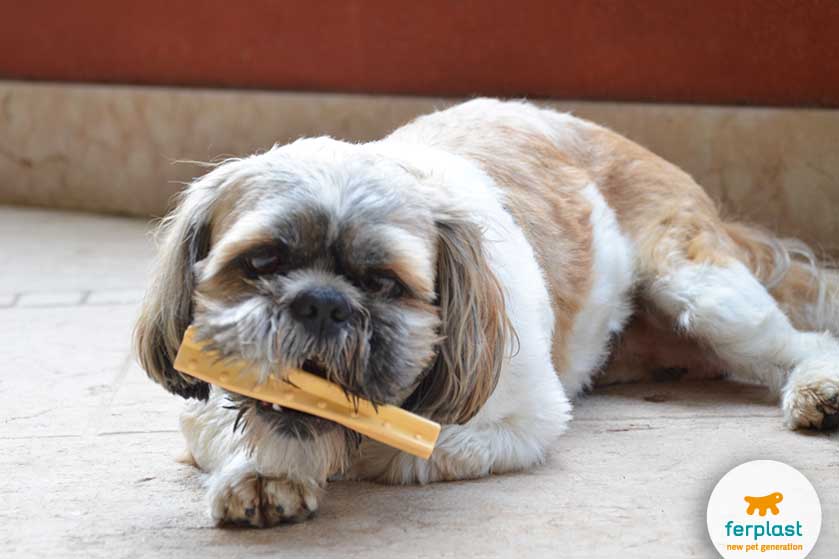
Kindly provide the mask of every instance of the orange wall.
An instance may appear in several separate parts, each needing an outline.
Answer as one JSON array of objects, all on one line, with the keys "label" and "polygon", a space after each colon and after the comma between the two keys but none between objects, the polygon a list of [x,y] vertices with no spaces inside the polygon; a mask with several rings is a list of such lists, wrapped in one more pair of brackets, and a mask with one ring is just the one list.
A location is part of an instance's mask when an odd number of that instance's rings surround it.
[{"label": "orange wall", "polygon": [[464,0],[143,0],[0,0],[0,77],[120,83],[246,87],[278,89],[452,95],[484,94],[560,98],[839,106],[839,0],[534,0],[530,1]]}]

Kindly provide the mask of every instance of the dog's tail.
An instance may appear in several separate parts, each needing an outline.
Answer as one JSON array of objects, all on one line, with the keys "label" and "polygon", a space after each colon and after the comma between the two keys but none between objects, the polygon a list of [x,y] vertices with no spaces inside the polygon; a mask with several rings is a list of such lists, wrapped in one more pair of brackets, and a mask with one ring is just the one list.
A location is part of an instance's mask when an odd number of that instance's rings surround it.
[{"label": "dog's tail", "polygon": [[793,323],[799,330],[814,331],[828,331],[839,335],[839,270],[828,259],[819,259],[810,247],[798,240],[780,238],[758,227],[736,223],[726,223],[726,230],[739,249],[739,257],[743,262],[770,292]]}]

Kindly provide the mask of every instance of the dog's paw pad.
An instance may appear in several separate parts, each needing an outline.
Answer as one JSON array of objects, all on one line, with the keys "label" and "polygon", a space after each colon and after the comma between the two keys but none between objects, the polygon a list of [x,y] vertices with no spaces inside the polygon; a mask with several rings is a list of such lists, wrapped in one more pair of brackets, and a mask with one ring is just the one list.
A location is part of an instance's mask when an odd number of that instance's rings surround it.
[{"label": "dog's paw pad", "polygon": [[810,375],[805,379],[797,378],[794,373],[790,378],[790,383],[785,389],[782,403],[786,425],[792,429],[804,428],[831,429],[839,427],[839,378],[832,375]]}]

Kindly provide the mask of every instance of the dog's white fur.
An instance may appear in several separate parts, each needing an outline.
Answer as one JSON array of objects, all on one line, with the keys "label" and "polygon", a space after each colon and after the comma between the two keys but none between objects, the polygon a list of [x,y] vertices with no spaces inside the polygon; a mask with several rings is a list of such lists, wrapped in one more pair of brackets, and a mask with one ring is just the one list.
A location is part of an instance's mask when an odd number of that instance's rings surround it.
[{"label": "dog's white fur", "polygon": [[[219,393],[214,393],[208,402],[190,402],[182,418],[182,429],[195,462],[207,472],[211,514],[219,523],[264,513],[265,502],[288,511],[314,511],[327,477],[341,470],[348,477],[406,483],[472,478],[530,467],[542,461],[555,438],[568,427],[572,399],[592,385],[608,361],[612,339],[623,331],[631,314],[650,308],[676,331],[714,352],[734,376],[759,381],[779,390],[788,427],[818,427],[835,406],[839,392],[839,344],[830,332],[803,332],[814,325],[799,320],[795,327],[783,310],[815,305],[818,317],[835,316],[834,300],[823,295],[827,282],[819,269],[808,272],[820,295],[815,300],[799,291],[770,294],[755,263],[762,241],[738,241],[696,190],[688,177],[637,146],[591,123],[526,104],[478,100],[416,120],[383,141],[352,147],[370,156],[418,170],[420,194],[464,208],[483,229],[491,268],[505,292],[506,313],[516,333],[495,390],[477,414],[464,425],[445,425],[432,457],[426,462],[366,439],[350,463],[344,463],[344,440],[320,446],[297,440],[281,446],[264,445],[248,452]],[[537,256],[550,248],[545,243],[562,243],[569,239],[539,239],[510,211],[522,200],[543,204],[539,192],[514,199],[515,176],[503,185],[501,165],[516,167],[520,155],[522,176],[543,177],[540,163],[524,162],[531,145],[546,166],[553,158],[581,183],[566,195],[585,209],[576,244],[588,283],[575,292],[572,312],[558,306],[550,272]],[[295,144],[296,150],[326,153],[350,147],[327,138]],[[255,158],[240,171],[258,177],[259,160],[274,157],[273,150]],[[541,193],[565,187],[560,184],[529,185]],[[559,312],[568,312],[569,329],[561,333]],[[561,266],[580,266],[572,253]],[[682,196],[699,199],[674,209]],[[837,324],[818,324],[818,328],[837,330]],[[638,172],[638,185],[629,179]],[[521,136],[512,141],[510,130]]]},{"label": "dog's white fur", "polygon": [[591,225],[593,240],[592,285],[585,302],[574,322],[568,345],[569,362],[567,372],[563,374],[562,381],[567,393],[573,396],[591,386],[595,372],[601,369],[608,355],[608,338],[621,332],[632,311],[629,292],[634,282],[634,250],[631,243],[620,230],[616,217],[594,184],[585,186],[583,194],[591,203]]}]

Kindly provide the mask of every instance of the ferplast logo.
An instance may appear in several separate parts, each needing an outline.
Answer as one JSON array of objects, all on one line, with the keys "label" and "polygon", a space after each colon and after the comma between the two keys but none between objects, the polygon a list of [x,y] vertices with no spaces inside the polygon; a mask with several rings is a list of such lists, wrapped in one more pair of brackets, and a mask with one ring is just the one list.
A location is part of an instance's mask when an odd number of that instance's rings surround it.
[{"label": "ferplast logo", "polygon": [[802,474],[792,467],[776,461],[758,460],[743,464],[729,471],[719,482],[714,489],[709,500],[707,515],[708,529],[713,544],[724,559],[757,556],[764,558],[780,558],[797,559],[806,557],[816,543],[821,526],[821,511],[819,499],[812,485]]},{"label": "ferplast logo", "polygon": [[759,511],[760,516],[765,516],[767,511],[771,511],[773,515],[779,515],[779,510],[778,505],[783,499],[783,494],[779,492],[775,492],[771,494],[761,497],[745,496],[744,500],[748,503],[747,514],[752,516],[756,510]]}]

